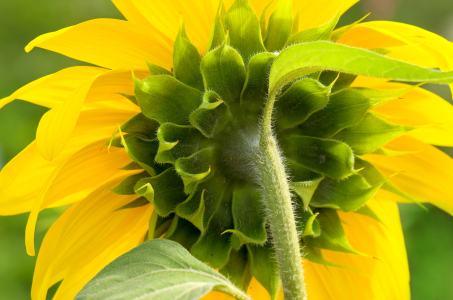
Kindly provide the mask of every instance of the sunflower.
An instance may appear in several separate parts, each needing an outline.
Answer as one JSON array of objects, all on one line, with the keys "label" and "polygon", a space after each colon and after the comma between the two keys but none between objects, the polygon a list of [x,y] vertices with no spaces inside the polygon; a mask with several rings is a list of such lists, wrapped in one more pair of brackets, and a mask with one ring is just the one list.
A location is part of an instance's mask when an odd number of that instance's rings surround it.
[{"label": "sunflower", "polygon": [[[47,208],[71,205],[48,230],[38,256],[32,288],[32,300],[46,299],[48,288],[61,281],[54,299],[73,299],[85,285],[110,262],[148,240],[161,237],[178,242],[197,258],[225,275],[254,299],[284,299],[273,242],[278,238],[269,219],[278,214],[264,204],[259,156],[261,115],[268,95],[276,97],[273,130],[288,172],[294,207],[293,219],[301,246],[308,299],[410,299],[409,273],[397,202],[431,203],[453,215],[451,189],[453,160],[434,146],[453,146],[453,108],[443,99],[417,85],[410,85],[401,81],[452,83],[453,79],[435,69],[453,70],[453,44],[434,34],[409,25],[382,21],[356,23],[334,30],[339,18],[356,0],[289,1],[225,0],[170,1],[112,0],[127,20],[96,19],[40,36],[26,47],[27,52],[38,46],[94,65],[68,68],[34,81],[0,101],[0,108],[17,98],[52,109],[41,118],[35,140],[3,168],[0,174],[0,215],[10,215],[30,212],[26,230],[26,247],[29,255],[34,255],[34,231],[39,212]],[[278,77],[295,48],[309,57],[310,72]],[[225,299],[230,296],[212,292],[203,299]],[[396,71],[401,65],[411,69],[402,75]],[[270,88],[279,84],[279,90],[273,94]],[[345,58],[339,64],[333,57]]]}]

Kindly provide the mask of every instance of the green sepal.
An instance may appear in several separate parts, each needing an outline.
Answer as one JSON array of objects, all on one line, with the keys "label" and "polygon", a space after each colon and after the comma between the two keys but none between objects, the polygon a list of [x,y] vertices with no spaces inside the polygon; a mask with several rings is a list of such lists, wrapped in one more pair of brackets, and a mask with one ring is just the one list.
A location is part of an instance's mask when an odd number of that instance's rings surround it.
[{"label": "green sepal", "polygon": [[137,100],[135,96],[136,95],[132,95],[121,93],[117,93],[120,95],[124,97],[130,101],[134,104],[138,106],[139,105]]},{"label": "green sepal", "polygon": [[354,156],[352,150],[344,143],[334,140],[316,138],[305,136],[292,136],[281,139],[282,148],[286,155],[286,157],[295,162],[312,171],[337,179],[345,178],[353,174]]},{"label": "green sepal", "polygon": [[411,154],[418,153],[421,151],[397,151],[388,149],[384,147],[381,147],[370,153],[373,154],[385,156],[397,156]]},{"label": "green sepal", "polygon": [[[188,221],[182,218],[177,218],[176,215],[172,222],[172,226],[174,226],[174,230],[171,235],[162,237],[176,242],[177,242],[185,248],[189,250],[198,239],[200,235],[200,231],[193,225]],[[177,223],[174,225],[175,219],[177,219]]]},{"label": "green sepal", "polygon": [[138,181],[135,187],[136,194],[145,197],[153,204],[155,210],[162,216],[167,216],[176,210],[176,206],[181,203],[186,199],[186,195],[184,193],[184,188],[183,183],[174,169],[170,168],[156,176],[142,179]]},{"label": "green sepal", "polygon": [[247,291],[249,285],[253,277],[250,270],[250,260],[248,257],[248,253],[247,248],[243,247],[243,248],[237,251],[233,249],[230,254],[230,258],[228,262],[219,272],[228,278],[231,282],[244,291]]},{"label": "green sepal", "polygon": [[138,164],[138,163],[134,161],[121,168],[119,169],[122,170],[140,170],[144,168]]},{"label": "green sepal", "polygon": [[216,210],[223,196],[225,189],[225,178],[221,176],[216,176],[211,174],[209,177],[197,183],[195,189],[185,201],[177,206],[176,213],[182,217],[188,220],[203,232],[205,231],[213,214]]},{"label": "green sepal", "polygon": [[246,185],[245,186],[235,187],[233,194],[232,211],[234,223],[234,230],[228,230],[228,232],[232,232],[233,234],[231,241],[233,248],[238,249],[243,245],[249,243],[260,244],[264,243],[267,239],[265,208],[263,202],[261,190],[257,187]]},{"label": "green sepal", "polygon": [[[220,96],[222,100],[228,103],[239,99],[245,81],[246,73],[244,64],[241,57],[237,52],[237,51],[224,43],[223,45],[205,55],[201,63],[201,72],[203,76],[205,90],[211,90],[215,92]],[[192,111],[199,106],[197,105]]]},{"label": "green sepal", "polygon": [[159,142],[159,146],[157,154],[155,158],[156,162],[161,163],[169,163],[174,164],[176,160],[182,157],[187,157],[195,153],[198,149],[201,136],[199,132],[193,127],[189,125],[178,125],[170,123],[164,123],[158,128],[157,134]]},{"label": "green sepal", "polygon": [[187,194],[189,194],[194,190],[196,183],[209,175],[214,162],[214,155],[215,149],[211,147],[205,148],[195,153],[188,157],[179,158],[175,163],[175,167],[177,172],[181,177],[181,178],[184,183],[184,189]]},{"label": "green sepal", "polygon": [[153,64],[149,62],[146,62],[149,70],[149,72],[151,76],[162,75],[166,75],[173,76],[173,73],[160,66]]},{"label": "green sepal", "polygon": [[310,43],[302,43],[287,48],[282,51],[274,62],[269,77],[269,95],[275,96],[282,87],[296,79],[323,70],[329,70],[358,75],[396,80],[401,81],[434,83],[441,84],[448,84],[453,82],[453,71],[445,72],[425,68],[394,59],[363,49],[350,47],[345,45],[332,43],[327,41],[318,41]]},{"label": "green sepal", "polygon": [[309,116],[325,107],[329,100],[330,87],[326,87],[317,81],[309,78],[305,78],[300,80],[294,84],[279,97],[275,104],[275,118],[277,127],[282,128],[292,127],[300,124],[309,118]]},{"label": "green sepal", "polygon": [[321,234],[317,237],[307,236],[303,238],[304,243],[310,246],[323,249],[346,253],[362,254],[351,247],[348,241],[339,217],[336,211],[332,209],[318,209],[319,214],[317,220],[321,228]]},{"label": "green sepal", "polygon": [[369,13],[357,21],[353,23],[346,26],[340,28],[334,31],[331,36],[331,39],[330,39],[332,42],[336,42],[342,36],[352,28],[361,22],[371,14]]},{"label": "green sepal", "polygon": [[275,0],[273,0],[269,2],[270,3],[266,5],[262,11],[260,17],[260,27],[262,39],[264,39],[266,34],[266,25],[267,17],[266,19],[267,13],[267,12],[269,8]]},{"label": "green sepal", "polygon": [[320,264],[326,266],[336,267],[345,269],[357,272],[356,270],[340,265],[330,262],[324,259],[322,254],[322,250],[320,249],[309,246],[304,246],[301,250],[301,255],[302,255],[304,259],[314,263]]},{"label": "green sepal", "polygon": [[357,87],[353,88],[355,90],[363,94],[363,95],[371,100],[372,108],[374,108],[386,103],[392,100],[400,97],[414,89],[420,86],[422,84],[418,84],[405,89],[391,89],[393,90],[386,89],[382,90],[378,89],[373,89],[361,87]]},{"label": "green sepal", "polygon": [[320,232],[320,227],[318,222],[316,219],[318,213],[314,214],[310,208],[304,208],[300,205],[295,205],[296,226],[298,233],[300,239],[306,236],[319,236],[321,231]]},{"label": "green sepal", "polygon": [[338,9],[335,15],[327,22],[317,27],[304,30],[293,35],[287,42],[286,46],[290,46],[296,44],[302,43],[311,42],[322,40],[330,40],[333,30],[337,24],[341,15],[341,11],[342,10]]},{"label": "green sepal", "polygon": [[218,94],[212,91],[206,91],[203,96],[203,101],[199,108],[196,109],[190,116],[190,120],[191,124],[201,132],[205,137],[210,138],[214,136],[223,129],[225,125],[229,122],[231,118],[231,114],[228,105],[224,102],[223,102]]},{"label": "green sepal", "polygon": [[179,216],[175,215],[174,216],[171,223],[169,228],[167,230],[163,238],[169,239],[175,232],[178,226]]},{"label": "green sepal", "polygon": [[327,86],[333,84],[331,89],[331,93],[335,93],[339,91],[350,87],[350,85],[354,82],[358,75],[344,73],[340,73],[335,71],[324,71],[320,73],[319,80],[321,83]]},{"label": "green sepal", "polygon": [[360,122],[371,107],[370,100],[360,93],[351,89],[345,89],[333,94],[331,94],[329,103],[324,109],[313,114],[303,123],[298,128],[299,134],[323,138],[330,138],[343,129],[354,126]]},{"label": "green sepal", "polygon": [[372,152],[394,139],[416,128],[412,127],[400,125],[396,125],[386,121],[375,114],[371,113],[367,113],[361,122],[354,126],[343,130],[336,135],[335,138],[348,144],[353,150],[356,155],[364,155]]},{"label": "green sepal", "polygon": [[292,34],[293,25],[292,6],[292,0],[280,0],[274,10],[270,17],[265,36],[264,40],[264,44],[268,52],[272,52],[281,50],[286,44],[288,40]]},{"label": "green sepal", "polygon": [[267,98],[268,82],[268,74],[276,55],[272,53],[264,52],[253,56],[248,63],[245,83],[240,97],[241,107],[252,114],[257,113],[261,111]]},{"label": "green sepal", "polygon": [[386,178],[371,186],[360,174],[355,174],[343,180],[335,180],[327,178],[321,182],[311,200],[310,205],[316,207],[326,207],[347,212],[351,212],[355,211],[364,205],[378,190],[387,180]]},{"label": "green sepal", "polygon": [[139,197],[133,201],[115,210],[116,211],[127,209],[131,209],[145,206],[150,204],[150,202],[144,197]]},{"label": "green sepal", "polygon": [[139,180],[151,176],[145,171],[128,177],[124,179],[121,183],[114,188],[109,190],[112,192],[119,195],[133,195],[135,194],[135,190],[134,188],[136,184]]},{"label": "green sepal", "polygon": [[[159,238],[163,237],[170,228],[173,222],[175,214],[171,214],[165,217],[160,216],[156,211],[157,218],[154,231],[153,238]],[[154,209],[153,214],[153,216],[155,211]]]},{"label": "green sepal", "polygon": [[123,145],[129,157],[136,162],[146,170],[151,176],[155,176],[158,172],[162,170],[162,166],[158,166],[154,161],[154,157],[157,153],[158,143],[157,139],[149,140],[134,136],[125,139],[121,132],[120,132]]},{"label": "green sepal", "polygon": [[244,61],[248,61],[254,54],[266,51],[262,40],[259,21],[251,5],[248,0],[235,0],[226,15],[225,20],[225,24],[229,31],[229,35],[230,45],[238,51],[242,57]]},{"label": "green sepal", "polygon": [[134,91],[141,109],[144,115],[149,118],[157,121],[161,124],[169,122],[181,125],[188,125],[190,113],[198,107],[201,101],[202,93],[198,90],[188,86],[182,83],[173,77],[166,75],[158,75],[139,80],[134,77]]},{"label": "green sepal", "polygon": [[[148,138],[148,139],[152,139],[156,138],[156,132],[159,125],[157,121],[150,119],[141,113],[131,117],[131,118],[121,125],[121,131],[125,133],[130,134],[136,135]],[[115,135],[119,132],[117,130],[114,135]]]},{"label": "green sepal", "polygon": [[223,1],[220,1],[218,9],[212,25],[210,34],[206,50],[205,52],[207,53],[220,46],[225,42],[225,33],[223,21],[220,15],[222,11],[225,11],[225,7],[223,3]]},{"label": "green sepal", "polygon": [[213,268],[219,269],[223,267],[227,264],[232,247],[230,240],[232,234],[225,231],[234,227],[231,208],[231,193],[225,193],[212,216],[206,230],[192,247],[191,252],[193,255]]},{"label": "green sepal", "polygon": [[268,292],[272,300],[276,299],[278,291],[280,287],[281,283],[278,264],[275,258],[275,251],[273,248],[271,243],[267,243],[264,245],[260,245],[246,244],[251,261],[251,265],[250,268],[253,275],[257,280]]},{"label": "green sepal", "polygon": [[298,195],[301,199],[303,203],[303,208],[307,209],[314,193],[319,185],[320,182],[324,179],[323,175],[312,171],[289,159],[287,159],[288,168],[289,168],[291,176],[290,189]]},{"label": "green sepal", "polygon": [[367,216],[379,222],[379,223],[383,224],[383,223],[380,219],[368,205],[365,205],[353,212],[355,213]]},{"label": "green sepal", "polygon": [[185,30],[185,25],[186,24],[182,23],[179,30],[178,34],[174,43],[173,55],[174,75],[175,78],[186,85],[196,89],[202,91],[204,87],[203,82],[203,78],[200,71],[201,56],[199,53],[197,48],[190,42]]},{"label": "green sepal", "polygon": [[[361,169],[360,174],[366,179],[369,184],[374,185],[382,181],[386,178],[376,167],[367,161],[359,157],[355,157],[355,168]],[[389,181],[387,181],[382,185],[382,189],[393,193],[404,198],[417,204],[424,209],[427,210],[427,208],[420,203],[420,201],[408,195],[402,191],[397,187]]]}]

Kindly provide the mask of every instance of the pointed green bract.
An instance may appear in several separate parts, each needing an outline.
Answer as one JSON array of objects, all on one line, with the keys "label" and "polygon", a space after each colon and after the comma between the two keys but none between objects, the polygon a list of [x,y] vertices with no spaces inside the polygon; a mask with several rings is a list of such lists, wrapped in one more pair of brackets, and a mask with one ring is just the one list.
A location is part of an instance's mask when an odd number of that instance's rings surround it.
[{"label": "pointed green bract", "polygon": [[185,24],[183,23],[180,28],[179,32],[176,38],[174,45],[173,55],[174,75],[176,79],[185,84],[193,88],[197,89],[201,91],[204,87],[203,82],[203,78],[201,74],[200,69],[201,57],[196,47],[192,45],[187,36],[185,29]]},{"label": "pointed green bract", "polygon": [[271,5],[275,0],[273,0],[269,2],[270,3],[266,5],[261,13],[260,18],[260,23],[261,35],[264,40],[266,34],[266,30],[267,12],[269,8]]},{"label": "pointed green bract", "polygon": [[334,42],[335,42],[340,38],[353,27],[361,22],[371,14],[369,12],[367,15],[355,22],[351,24],[338,29],[333,32],[331,37],[331,41]]},{"label": "pointed green bract", "polygon": [[327,86],[333,84],[333,85],[331,89],[331,93],[335,93],[339,91],[350,87],[350,85],[354,82],[357,77],[357,75],[351,74],[341,73],[334,71],[322,71],[319,77],[319,81],[323,84]]},{"label": "pointed green bract", "polygon": [[324,259],[322,253],[321,249],[316,248],[308,246],[304,246],[302,250],[302,256],[308,261],[327,266],[336,267],[347,269],[352,271],[356,271],[355,270],[330,262]]},{"label": "pointed green bract", "polygon": [[376,150],[390,141],[400,136],[409,131],[415,128],[411,127],[393,124],[384,120],[373,113],[368,113],[360,123],[353,127],[343,130],[334,137],[339,140],[343,141],[349,145],[357,155],[362,155],[370,153]]},{"label": "pointed green bract", "polygon": [[269,293],[271,299],[275,300],[281,283],[277,261],[275,259],[275,251],[270,243],[266,243],[266,244],[262,246],[249,244],[247,246],[251,260],[251,264],[250,268],[253,275],[257,280]]},{"label": "pointed green bract", "polygon": [[224,44],[220,47],[206,54],[201,63],[201,70],[204,80],[205,90],[211,90],[215,92],[220,96],[222,100],[228,103],[239,99],[245,79],[246,75],[245,67],[241,57],[236,50]]},{"label": "pointed green bract", "polygon": [[109,191],[111,191],[116,194],[121,195],[133,195],[135,194],[135,190],[134,188],[136,184],[140,179],[145,178],[151,176],[145,171],[140,173],[130,176],[125,179],[118,185],[114,188]]},{"label": "pointed green bract", "polygon": [[225,276],[230,280],[238,287],[243,291],[247,291],[249,285],[252,279],[252,275],[250,269],[250,260],[248,256],[248,252],[246,246],[237,251],[233,249],[230,254],[230,259],[228,262],[219,272]]},{"label": "pointed green bract", "polygon": [[377,216],[369,206],[365,205],[354,211],[355,213],[367,216],[377,221],[382,224],[383,224],[379,217]]},{"label": "pointed green bract", "polygon": [[186,158],[186,157],[181,158],[176,161],[175,166],[176,170],[181,177],[184,183],[186,193],[189,194],[194,190],[196,183],[206,177],[210,174],[214,159],[215,148],[206,148],[197,152]]},{"label": "pointed green bract", "polygon": [[157,133],[159,144],[158,152],[155,158],[156,162],[161,163],[175,163],[177,159],[184,157],[188,157],[198,150],[201,135],[193,126],[176,125],[171,123],[165,123],[160,126]]},{"label": "pointed green bract", "polygon": [[[155,133],[159,125],[156,121],[148,118],[141,113],[139,113],[131,118],[122,125],[121,126],[121,130],[126,133],[131,134],[137,135],[151,139],[157,138],[156,137]],[[115,134],[119,132],[117,131]]]},{"label": "pointed green bract", "polygon": [[351,149],[345,144],[339,141],[302,136],[293,136],[282,140],[282,144],[288,158],[312,171],[334,178],[339,179],[345,178],[353,174],[354,157]]},{"label": "pointed green bract", "polygon": [[267,50],[270,52],[281,50],[286,44],[292,33],[293,26],[292,7],[292,0],[279,0],[277,5],[270,17],[264,41],[264,44]]},{"label": "pointed green bract", "polygon": [[269,91],[270,95],[274,95],[286,84],[296,79],[321,70],[329,70],[359,75],[403,81],[436,83],[443,84],[453,83],[453,72],[442,72],[421,67],[386,57],[367,50],[347,46],[324,41],[317,41],[317,42],[298,44],[287,48],[279,54],[272,67],[270,75]]},{"label": "pointed green bract", "polygon": [[128,155],[131,159],[135,161],[141,166],[152,176],[156,175],[156,174],[163,168],[155,164],[153,157],[157,154],[158,144],[157,140],[148,140],[133,136],[125,139],[121,135],[122,142],[125,148]]},{"label": "pointed green bract", "polygon": [[263,44],[260,29],[260,25],[257,17],[250,3],[246,0],[235,0],[235,1],[227,13],[225,19],[225,24],[229,32],[230,45],[239,52],[243,60],[247,61],[254,55],[260,52],[264,52],[266,50]]},{"label": "pointed green bract", "polygon": [[144,205],[148,205],[151,203],[144,197],[139,197],[133,201],[123,206],[116,210],[117,211],[127,209],[131,209],[146,206]]},{"label": "pointed green bract", "polygon": [[286,46],[290,46],[295,44],[325,40],[327,41],[331,39],[332,32],[339,20],[341,13],[340,8],[333,17],[327,22],[317,27],[308,29],[297,33],[292,36],[287,42]]},{"label": "pointed green bract", "polygon": [[401,97],[415,88],[419,87],[419,85],[414,85],[416,86],[411,86],[405,89],[398,89],[384,90],[372,89],[360,87],[355,87],[354,89],[362,94],[366,97],[370,99],[372,104],[372,109],[386,103],[394,99]]},{"label": "pointed green bract", "polygon": [[327,87],[321,84],[317,81],[309,78],[305,78],[297,82],[281,95],[275,105],[276,125],[281,128],[286,128],[298,125],[304,122],[309,116],[325,107],[329,101],[329,97],[330,87]]},{"label": "pointed green bract", "polygon": [[182,83],[173,77],[166,75],[158,75],[139,80],[134,78],[134,91],[143,114],[148,118],[156,120],[161,124],[169,122],[181,125],[188,125],[190,113],[198,107],[201,102],[202,96],[201,92]]},{"label": "pointed green bract", "polygon": [[173,73],[160,66],[147,62],[148,68],[151,76],[160,75],[166,75],[173,76]]},{"label": "pointed green bract", "polygon": [[208,52],[222,45],[225,41],[225,33],[223,21],[220,15],[221,11],[225,9],[222,1],[220,1],[218,10],[217,12],[211,28],[210,36],[208,42],[206,50],[206,52]]}]

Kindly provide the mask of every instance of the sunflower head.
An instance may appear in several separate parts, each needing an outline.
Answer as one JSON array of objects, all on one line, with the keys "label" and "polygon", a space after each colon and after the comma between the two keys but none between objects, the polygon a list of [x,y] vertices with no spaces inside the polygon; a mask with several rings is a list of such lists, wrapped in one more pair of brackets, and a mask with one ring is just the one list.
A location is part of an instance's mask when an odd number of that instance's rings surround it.
[{"label": "sunflower head", "polygon": [[[415,128],[392,124],[371,109],[408,92],[412,88],[387,91],[349,87],[357,76],[340,70],[354,68],[352,61],[343,61],[343,67],[336,67],[335,54],[346,49],[330,49],[335,41],[352,26],[332,33],[340,14],[339,10],[327,24],[299,32],[292,13],[291,1],[280,1],[272,13],[267,25],[264,10],[260,21],[247,0],[237,0],[227,12],[221,3],[212,26],[206,53],[202,56],[190,41],[182,21],[174,45],[172,71],[149,63],[150,78],[134,79],[134,95],[124,95],[140,107],[141,112],[122,125],[112,138],[111,145],[124,148],[134,163],[126,167],[144,170],[126,179],[112,191],[119,194],[138,194],[137,206],[152,202],[155,211],[150,221],[150,230],[145,240],[163,236],[181,243],[197,258],[227,275],[245,290],[253,274],[274,297],[279,287],[277,267],[261,270],[274,255],[267,226],[265,201],[262,194],[259,166],[260,121],[266,101],[279,79],[280,84],[274,109],[274,132],[285,160],[293,193],[297,227],[305,258],[317,263],[331,264],[323,259],[320,249],[359,254],[348,243],[337,211],[359,213],[379,220],[366,203],[380,188],[395,189],[379,171],[359,156],[381,151],[384,144]],[[328,64],[313,67],[305,74],[282,73],[282,60],[277,59],[281,51],[289,51],[295,44],[304,47],[302,55],[312,56],[309,61],[323,58]],[[384,59],[382,55],[366,52],[374,58]],[[275,282],[265,282],[269,274],[275,278]],[[369,69],[360,65],[358,69]]]}]

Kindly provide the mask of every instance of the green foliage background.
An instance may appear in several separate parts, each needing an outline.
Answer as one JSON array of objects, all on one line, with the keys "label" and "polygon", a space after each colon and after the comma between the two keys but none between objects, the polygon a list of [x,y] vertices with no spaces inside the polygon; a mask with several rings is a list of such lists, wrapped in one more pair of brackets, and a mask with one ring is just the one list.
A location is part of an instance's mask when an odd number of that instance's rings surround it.
[{"label": "green foliage background", "polygon": [[[70,1],[48,0],[35,1],[29,0],[0,1],[0,99],[7,96],[30,81],[70,66],[84,64],[57,54],[37,48],[27,55],[23,49],[26,44],[38,35],[95,18],[123,18],[109,0],[84,0]],[[423,299],[453,299],[453,217],[430,205],[428,214],[415,205],[401,205],[401,213],[412,278],[411,287],[414,300]],[[352,8],[340,21],[340,25],[353,22],[371,10],[369,20],[383,18],[416,25],[453,40],[453,1],[449,0],[428,1],[424,0],[364,0]],[[35,258],[27,256],[25,249],[24,236],[28,213],[16,216],[0,217],[0,299],[29,299]],[[46,109],[19,100],[0,110],[0,168],[16,155],[34,139],[36,128],[40,118]],[[37,229],[38,246],[46,231],[63,209],[46,210],[40,214]],[[451,99],[451,95],[447,87],[427,86],[446,99]],[[449,154],[453,153],[450,149],[445,149]]]}]

